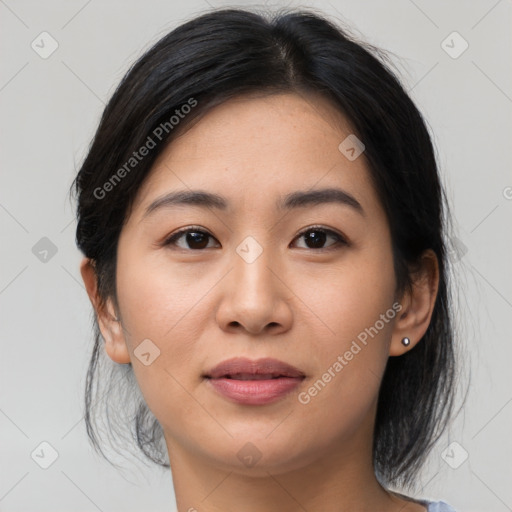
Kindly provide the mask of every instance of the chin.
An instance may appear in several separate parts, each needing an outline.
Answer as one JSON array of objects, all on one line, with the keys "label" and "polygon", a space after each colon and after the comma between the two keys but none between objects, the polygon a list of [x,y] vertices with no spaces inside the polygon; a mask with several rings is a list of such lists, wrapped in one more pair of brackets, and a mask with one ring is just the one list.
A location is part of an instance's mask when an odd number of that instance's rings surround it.
[{"label": "chin", "polygon": [[[262,434],[260,430],[255,431],[253,436],[246,428],[245,434],[222,440],[214,441],[204,448],[209,449],[203,454],[209,459],[211,464],[223,470],[254,477],[268,477],[268,474],[277,475],[300,469],[317,460],[323,448],[317,445],[308,447],[304,446],[304,437],[299,441],[299,436],[295,438],[284,430],[279,437],[276,432],[269,434]],[[211,451],[212,444],[217,447],[216,452]]]}]

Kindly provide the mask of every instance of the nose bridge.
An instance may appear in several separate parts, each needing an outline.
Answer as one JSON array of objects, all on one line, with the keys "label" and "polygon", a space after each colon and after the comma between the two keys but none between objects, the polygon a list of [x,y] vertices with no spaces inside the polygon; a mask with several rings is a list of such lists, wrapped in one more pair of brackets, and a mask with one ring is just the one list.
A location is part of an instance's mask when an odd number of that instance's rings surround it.
[{"label": "nose bridge", "polygon": [[281,282],[279,275],[280,262],[278,256],[279,250],[277,244],[272,243],[272,237],[269,230],[262,229],[254,231],[250,234],[244,233],[245,237],[234,248],[230,255],[228,264],[231,269],[220,293],[216,316],[219,326],[224,330],[238,329],[242,328],[252,335],[266,333],[268,328],[275,335],[290,329],[293,322],[293,316],[286,292],[286,288]]},{"label": "nose bridge", "polygon": [[[271,287],[272,275],[269,268],[272,257],[270,245],[260,236],[247,235],[238,245],[235,250],[234,261],[234,269],[235,285],[243,294],[253,292],[259,294],[266,294]],[[243,287],[247,288],[244,291]]]},{"label": "nose bridge", "polygon": [[[279,324],[281,329],[288,325],[291,320],[287,305],[280,295],[280,288],[275,276],[271,270],[273,255],[265,240],[258,241],[255,236],[247,236],[236,247],[229,266],[233,268],[223,293],[218,316],[218,320],[224,329],[236,325],[241,326],[253,335],[265,331],[268,326],[272,326],[275,330]],[[269,237],[264,237],[266,241]]]}]

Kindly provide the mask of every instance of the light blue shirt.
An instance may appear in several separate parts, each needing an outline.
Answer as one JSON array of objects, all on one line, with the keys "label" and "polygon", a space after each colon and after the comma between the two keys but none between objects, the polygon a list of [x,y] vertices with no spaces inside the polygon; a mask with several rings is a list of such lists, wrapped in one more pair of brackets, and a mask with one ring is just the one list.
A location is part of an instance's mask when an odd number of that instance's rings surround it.
[{"label": "light blue shirt", "polygon": [[456,512],[456,510],[447,503],[443,501],[433,501],[425,499],[412,498],[398,492],[390,491],[391,493],[396,495],[402,498],[413,501],[427,507],[427,512]]},{"label": "light blue shirt", "polygon": [[428,512],[457,512],[450,505],[443,501],[435,501],[437,502],[431,501],[423,501],[422,504],[426,505],[428,508]]}]

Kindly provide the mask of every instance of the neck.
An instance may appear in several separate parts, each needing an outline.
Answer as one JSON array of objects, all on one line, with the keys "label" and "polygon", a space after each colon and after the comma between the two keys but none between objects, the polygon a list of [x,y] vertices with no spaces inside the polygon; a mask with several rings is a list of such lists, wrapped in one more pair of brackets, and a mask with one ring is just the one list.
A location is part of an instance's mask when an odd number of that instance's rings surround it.
[{"label": "neck", "polygon": [[228,465],[186,448],[166,435],[178,512],[225,512],[229,510],[242,510],[246,512],[296,512],[300,511],[323,512],[359,511],[364,512],[391,512],[403,508],[405,502],[384,489],[376,478],[373,469],[371,447],[372,421],[365,426],[361,425],[353,435],[334,446],[326,446],[322,453],[303,455],[301,461],[288,461],[285,465],[269,467],[257,464],[251,468],[242,468]]}]

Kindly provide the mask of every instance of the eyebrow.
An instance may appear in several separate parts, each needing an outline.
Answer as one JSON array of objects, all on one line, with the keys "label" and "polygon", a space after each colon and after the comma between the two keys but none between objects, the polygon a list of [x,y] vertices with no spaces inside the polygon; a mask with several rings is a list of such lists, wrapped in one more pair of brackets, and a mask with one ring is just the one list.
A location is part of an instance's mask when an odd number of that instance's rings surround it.
[{"label": "eyebrow", "polygon": [[[344,190],[336,188],[325,188],[305,191],[296,191],[278,199],[276,204],[276,208],[281,211],[307,207],[330,203],[335,203],[344,205],[352,208],[361,215],[365,215],[364,209],[354,196]],[[198,206],[203,208],[214,209],[225,211],[229,205],[229,201],[221,195],[201,190],[183,190],[181,191],[173,191],[153,201],[146,209],[143,215],[143,218],[158,210],[175,206],[186,205]]]}]

